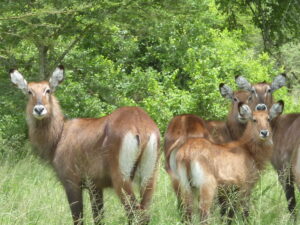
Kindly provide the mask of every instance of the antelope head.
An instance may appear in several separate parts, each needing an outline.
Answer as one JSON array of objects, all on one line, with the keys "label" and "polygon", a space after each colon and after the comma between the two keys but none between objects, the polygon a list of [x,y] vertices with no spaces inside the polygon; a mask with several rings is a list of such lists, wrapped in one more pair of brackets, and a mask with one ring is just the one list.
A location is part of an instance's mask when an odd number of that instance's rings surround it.
[{"label": "antelope head", "polygon": [[33,114],[31,115],[38,120],[41,120],[50,116],[51,115],[52,95],[59,83],[63,81],[64,77],[64,70],[63,66],[58,66],[54,71],[49,81],[33,82],[27,83],[22,74],[18,70],[14,69],[10,70],[10,74],[11,80],[19,89],[21,89],[24,94],[28,96],[27,113]]},{"label": "antelope head", "polygon": [[[258,104],[255,109],[256,110],[252,112],[250,108],[247,104],[239,103],[239,117],[243,118],[244,120],[248,121],[249,130],[250,130],[253,137],[257,140],[264,141],[268,140],[272,140],[272,135],[270,121],[272,120],[281,114],[284,108],[284,102],[280,100],[276,103],[272,105],[271,109],[268,112],[267,106],[264,104]],[[248,135],[250,135],[249,132]]]},{"label": "antelope head", "polygon": [[248,121],[243,118],[239,116],[238,111],[238,104],[240,103],[244,103],[248,105],[252,104],[252,98],[251,94],[247,91],[240,90],[238,91],[234,91],[227,85],[223,83],[222,82],[219,86],[219,90],[222,96],[225,98],[229,99],[232,103],[232,109],[229,116],[240,123],[244,124]]},{"label": "antelope head", "polygon": [[286,85],[286,74],[281,74],[277,76],[276,76],[271,84],[269,83],[263,82],[255,84],[252,85],[247,79],[242,76],[236,76],[235,80],[239,88],[250,92],[253,100],[250,108],[254,108],[257,104],[265,104],[268,106],[266,107],[271,107],[273,103],[273,98],[272,96],[273,92]]}]

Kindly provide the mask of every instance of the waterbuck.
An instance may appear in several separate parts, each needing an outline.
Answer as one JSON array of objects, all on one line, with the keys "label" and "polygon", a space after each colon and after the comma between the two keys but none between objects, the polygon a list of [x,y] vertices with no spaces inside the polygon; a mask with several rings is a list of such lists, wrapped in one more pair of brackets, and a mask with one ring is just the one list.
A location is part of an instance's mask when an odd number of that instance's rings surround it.
[{"label": "waterbuck", "polygon": [[189,138],[178,150],[173,158],[171,158],[171,169],[178,178],[180,184],[182,200],[186,219],[190,222],[192,213],[193,205],[194,193],[200,194],[200,201],[199,206],[201,218],[201,222],[206,223],[212,203],[218,187],[226,188],[234,186],[238,188],[243,207],[245,208],[244,212],[248,212],[247,206],[252,189],[259,178],[260,171],[264,169],[266,162],[271,159],[273,145],[270,121],[278,116],[283,111],[283,102],[280,101],[273,105],[269,113],[265,104],[260,104],[256,107],[259,111],[252,112],[248,105],[241,103],[238,104],[238,112],[240,117],[248,121],[246,128],[242,136],[239,140],[226,143],[227,144],[215,144],[205,138]]},{"label": "waterbuck", "polygon": [[[272,160],[272,164],[276,171],[277,171],[279,180],[283,188],[288,204],[288,208],[291,213],[295,215],[296,200],[294,186],[294,181],[300,189],[300,140],[299,136],[300,118],[300,113],[293,113],[279,116],[279,117],[272,121],[271,125],[273,130],[273,138],[274,146]],[[236,82],[240,88],[251,92],[254,100],[257,102],[263,102],[277,87],[285,85],[287,75],[283,74],[276,77],[278,83],[267,84],[269,83],[264,82],[252,85],[245,77],[237,77]]]},{"label": "waterbuck", "polygon": [[[58,85],[64,78],[64,68],[60,65],[54,71],[49,81],[27,83],[21,74],[16,70],[10,70],[11,81],[28,96],[26,113],[30,142],[40,157],[49,162],[54,169],[65,190],[71,209],[74,224],[83,224],[83,201],[82,192],[84,188],[89,188],[95,223],[100,224],[103,214],[103,189],[112,186],[124,205],[129,218],[129,224],[132,220],[133,212],[138,211],[143,215],[141,221],[146,223],[149,219],[145,210],[149,207],[154,188],[159,154],[160,134],[157,126],[144,110],[138,107],[122,107],[110,114],[101,118],[81,118],[65,120],[59,104],[53,93]],[[133,178],[137,178],[140,189],[141,202],[137,201],[133,191]]]},{"label": "waterbuck", "polygon": [[[218,144],[225,143],[238,138],[244,131],[246,124],[244,120],[238,116],[238,103],[242,102],[250,104],[252,102],[251,95],[246,91],[237,91],[233,92],[229,86],[222,83],[219,85],[219,89],[222,96],[229,99],[232,103],[230,112],[227,121],[204,120],[200,117],[190,114],[179,115],[174,117],[169,124],[165,136],[164,150],[166,161],[166,169],[171,178],[172,184],[178,200],[178,207],[181,208],[181,203],[179,183],[178,177],[173,174],[170,163],[175,161],[172,160],[180,146],[184,144],[188,138],[193,138],[197,137],[206,138],[211,141]],[[220,199],[220,201],[223,206],[221,214],[226,214],[227,208],[224,203],[225,199]]]}]

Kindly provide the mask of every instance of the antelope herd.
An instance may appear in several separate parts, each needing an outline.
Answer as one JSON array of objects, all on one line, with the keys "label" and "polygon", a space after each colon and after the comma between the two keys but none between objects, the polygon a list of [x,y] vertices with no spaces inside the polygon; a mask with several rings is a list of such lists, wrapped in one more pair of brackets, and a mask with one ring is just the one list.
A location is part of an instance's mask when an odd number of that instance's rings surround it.
[{"label": "antelope herd", "polygon": [[[209,121],[195,115],[189,114],[175,116],[169,123],[164,139],[165,168],[171,179],[178,201],[179,210],[183,213],[183,221],[190,224],[193,212],[193,203],[195,196],[199,196],[200,223],[208,223],[209,213],[215,197],[219,199],[222,216],[226,215],[232,222],[235,209],[228,206],[229,199],[223,194],[234,190],[238,197],[237,204],[242,205],[244,218],[247,219],[250,193],[269,160],[277,172],[288,202],[288,208],[291,214],[295,214],[296,201],[294,190],[294,182],[300,189],[300,140],[299,136],[300,114],[291,114],[281,115],[284,107],[283,101],[274,102],[272,93],[286,84],[286,76],[282,74],[276,77],[271,84],[264,82],[251,85],[242,75],[234,78],[240,90],[234,91],[226,84],[219,84],[220,94],[231,101],[231,108],[226,121]],[[10,71],[11,81],[28,96],[26,116],[31,144],[38,155],[52,166],[65,190],[72,214],[74,224],[83,224],[83,189],[88,189],[90,196],[95,224],[103,224],[103,189],[110,187],[114,189],[126,211],[129,223],[148,224],[150,217],[148,210],[154,192],[160,158],[160,133],[156,124],[143,109],[136,107],[121,107],[109,115],[99,118],[89,118],[65,119],[59,104],[53,93],[64,78],[64,68],[60,65],[54,71],[49,81],[27,83],[21,73],[14,69]],[[140,195],[138,198],[134,192],[134,182],[138,186]]]}]

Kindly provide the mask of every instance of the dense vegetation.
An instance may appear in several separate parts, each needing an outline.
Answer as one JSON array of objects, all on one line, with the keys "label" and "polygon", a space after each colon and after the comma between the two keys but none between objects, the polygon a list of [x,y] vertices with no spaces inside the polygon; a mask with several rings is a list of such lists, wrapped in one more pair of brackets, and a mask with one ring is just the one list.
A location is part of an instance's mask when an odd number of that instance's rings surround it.
[{"label": "dense vegetation", "polygon": [[[0,18],[0,162],[17,162],[27,156],[30,148],[27,139],[27,130],[24,115],[26,100],[22,93],[11,84],[8,74],[9,68],[18,68],[29,81],[48,79],[54,68],[60,63],[66,67],[66,79],[56,93],[66,116],[70,118],[77,117],[97,117],[105,115],[123,105],[137,105],[143,107],[158,124],[163,135],[169,120],[175,115],[183,113],[193,113],[208,119],[225,119],[229,102],[220,96],[218,88],[219,83],[223,82],[235,87],[234,76],[242,75],[254,82],[269,81],[280,72],[288,72],[289,82],[288,88],[283,88],[276,93],[276,98],[284,99],[286,103],[286,112],[300,112],[298,93],[300,68],[299,61],[299,6],[296,1],[265,0],[261,1],[195,0],[106,0],[68,0],[64,1],[52,0],[26,0],[22,1],[2,0],[0,4],[1,11]],[[3,172],[9,171],[6,163]]]},{"label": "dense vegetation", "polygon": [[[23,147],[26,140],[26,128],[23,111],[26,99],[10,83],[7,71],[11,68],[18,68],[29,81],[47,79],[57,64],[64,64],[67,72],[67,78],[57,94],[67,117],[94,117],[106,115],[116,108],[125,105],[138,105],[146,109],[159,125],[163,134],[168,121],[175,115],[182,113],[195,113],[207,119],[224,118],[227,112],[227,108],[218,91],[218,83],[224,82],[234,86],[234,75],[242,75],[253,81],[269,80],[283,70],[295,71],[292,78],[297,79],[297,66],[292,64],[296,56],[287,45],[296,46],[297,36],[293,25],[295,18],[288,14],[284,5],[277,5],[275,17],[284,16],[286,23],[290,22],[286,28],[286,36],[281,33],[282,41],[278,41],[267,52],[261,33],[259,22],[250,9],[262,10],[254,1],[246,5],[236,2],[232,5],[227,1],[175,1],[127,1],[123,0],[105,1],[58,1],[54,0],[42,1],[22,1],[18,3],[9,0],[1,1],[2,14],[0,20],[1,43],[0,48],[0,102],[1,106],[0,113],[0,152],[3,157],[8,153],[18,158],[27,149]],[[287,105],[288,110],[297,109],[290,97]],[[272,12],[272,6],[266,0],[263,6],[268,12]],[[283,90],[277,94],[286,99],[287,91]],[[290,2],[287,9],[295,11],[295,5]],[[280,32],[280,27],[275,26],[274,34]],[[284,61],[277,58],[283,55]],[[271,50],[277,54],[270,55]],[[272,18],[264,18],[273,22]],[[225,10],[231,5],[231,10]]]}]

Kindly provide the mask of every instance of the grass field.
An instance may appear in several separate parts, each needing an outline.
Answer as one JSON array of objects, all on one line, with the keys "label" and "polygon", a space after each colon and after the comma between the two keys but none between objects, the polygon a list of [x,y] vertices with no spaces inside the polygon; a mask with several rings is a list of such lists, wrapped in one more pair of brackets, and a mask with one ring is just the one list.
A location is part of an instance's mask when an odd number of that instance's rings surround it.
[{"label": "grass field", "polygon": [[[17,162],[1,161],[0,166],[0,224],[27,225],[49,225],[72,224],[71,216],[65,194],[52,169],[42,163],[34,156],[27,156],[26,158]],[[252,195],[250,217],[250,224],[272,225],[281,224],[292,224],[289,220],[289,215],[287,210],[285,198],[275,173],[270,166],[256,187]],[[180,224],[180,215],[177,210],[176,205],[176,199],[171,187],[169,178],[161,165],[158,184],[155,193],[151,210],[151,224],[171,225]],[[104,192],[105,198],[105,224],[126,224],[126,219],[124,211],[120,203],[115,194],[111,189]],[[85,218],[85,224],[93,224],[88,194],[86,192],[84,196],[85,202],[84,214]],[[222,224],[219,214],[219,210],[216,205],[212,211],[213,213],[210,219],[210,224]],[[235,224],[243,224],[242,218],[236,218]]]}]

